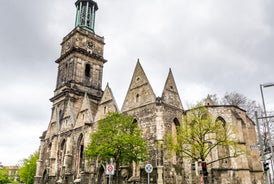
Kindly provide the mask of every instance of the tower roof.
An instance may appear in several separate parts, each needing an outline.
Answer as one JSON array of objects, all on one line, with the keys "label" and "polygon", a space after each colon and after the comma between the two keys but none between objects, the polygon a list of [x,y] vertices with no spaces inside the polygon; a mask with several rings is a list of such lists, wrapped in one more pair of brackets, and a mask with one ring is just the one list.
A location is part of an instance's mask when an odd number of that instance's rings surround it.
[{"label": "tower roof", "polygon": [[81,3],[79,2],[88,2],[94,5],[95,6],[95,10],[98,10],[98,6],[96,2],[92,0],[77,0],[75,3],[76,7],[77,6]]},{"label": "tower roof", "polygon": [[76,14],[75,27],[79,26],[87,30],[94,32],[95,20],[95,13],[98,9],[98,6],[96,2],[92,0],[77,0],[75,4],[77,9]]}]

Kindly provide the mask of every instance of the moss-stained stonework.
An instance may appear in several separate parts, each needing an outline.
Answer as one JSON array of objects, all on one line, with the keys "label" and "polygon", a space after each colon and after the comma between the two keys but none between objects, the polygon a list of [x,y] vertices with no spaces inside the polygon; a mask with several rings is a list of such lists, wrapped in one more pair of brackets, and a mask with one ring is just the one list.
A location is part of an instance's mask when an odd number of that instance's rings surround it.
[{"label": "moss-stained stonework", "polygon": [[[35,179],[35,184],[78,183],[106,184],[108,180],[105,174],[105,166],[98,161],[86,161],[83,151],[88,144],[90,136],[96,129],[98,121],[106,116],[107,112],[119,112],[115,99],[108,84],[103,92],[102,88],[103,66],[106,61],[103,56],[104,44],[104,38],[82,27],[75,27],[63,40],[61,44],[61,56],[55,61],[58,65],[58,73],[54,96],[50,99],[52,103],[51,116],[47,130],[42,133]],[[181,125],[182,117],[188,111],[184,111],[176,84],[171,70],[169,70],[161,96],[156,96],[144,71],[138,60],[123,105],[120,112],[134,116],[136,121],[141,129],[143,137],[147,140],[149,148],[149,159],[145,162],[121,167],[120,178],[121,183],[147,183],[147,174],[144,168],[147,163],[151,163],[154,169],[150,176],[152,184],[188,184],[198,182],[197,178],[191,169],[191,162],[174,154],[169,158],[162,149],[166,132],[171,132],[176,136],[176,127]],[[263,183],[263,177],[261,164],[259,160],[259,152],[255,150],[250,150],[250,146],[257,144],[255,128],[254,124],[247,116],[244,110],[234,106],[216,106],[208,99],[206,105],[214,120],[219,118],[228,123],[233,123],[237,128],[235,134],[240,144],[250,154],[217,162],[208,166],[208,182],[214,184],[226,183],[235,184],[242,184]],[[209,160],[216,160],[222,153],[221,147],[213,151]]]}]

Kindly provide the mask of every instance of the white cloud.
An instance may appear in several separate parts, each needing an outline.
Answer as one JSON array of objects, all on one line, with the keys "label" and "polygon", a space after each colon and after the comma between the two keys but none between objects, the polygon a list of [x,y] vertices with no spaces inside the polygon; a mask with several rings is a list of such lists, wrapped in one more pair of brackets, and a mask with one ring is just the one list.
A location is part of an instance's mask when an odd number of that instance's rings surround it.
[{"label": "white cloud", "polygon": [[[168,1],[160,0],[141,0],[137,1],[129,0],[101,0],[97,2],[99,7],[96,17],[95,32],[105,37],[105,57],[108,61],[104,67],[104,85],[108,81],[120,108],[126,94],[138,57],[157,96],[161,95],[169,68],[172,69],[184,108],[206,97],[208,93],[222,95],[226,92],[236,91],[261,103],[259,83],[274,82],[273,63],[274,53],[274,21],[272,8],[274,4],[272,1],[246,0],[215,1],[211,0],[172,0]],[[0,83],[1,87],[0,94],[0,161],[5,164],[5,160],[9,160],[7,164],[16,164],[19,158],[24,158],[33,153],[34,149],[39,146],[39,137],[47,127],[49,121],[51,104],[48,100],[53,94],[55,86],[57,71],[57,64],[53,62],[59,57],[62,38],[74,28],[75,8],[74,1],[61,0],[57,1],[51,0],[41,2],[28,0],[22,1],[10,0],[0,2],[0,16],[4,17],[1,23],[0,35]],[[274,100],[273,93],[274,88],[264,89],[268,110],[273,109]],[[11,136],[10,132],[18,136]]]},{"label": "white cloud", "polygon": [[[0,151],[0,158],[1,162],[5,165],[13,165],[24,159],[29,157],[30,155],[36,151],[38,151],[40,142],[39,138],[42,134],[44,128],[45,129],[44,125],[40,124],[36,124],[35,126],[29,126],[20,122],[10,122],[5,125],[5,127],[0,126],[1,127],[1,132]],[[5,131],[3,131],[3,127]]]}]

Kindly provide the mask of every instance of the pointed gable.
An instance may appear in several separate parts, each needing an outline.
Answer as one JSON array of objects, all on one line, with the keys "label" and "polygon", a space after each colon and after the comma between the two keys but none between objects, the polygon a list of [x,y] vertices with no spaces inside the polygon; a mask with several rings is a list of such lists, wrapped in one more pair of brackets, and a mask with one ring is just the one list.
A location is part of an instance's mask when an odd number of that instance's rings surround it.
[{"label": "pointed gable", "polygon": [[93,118],[91,108],[90,101],[88,96],[86,92],[85,95],[83,99],[82,106],[81,104],[80,112],[87,111],[88,111],[89,119],[91,121],[93,121]]},{"label": "pointed gable", "polygon": [[52,107],[52,111],[51,122],[50,120],[51,124],[53,122],[57,122],[57,109],[55,106],[53,109]]},{"label": "pointed gable", "polygon": [[162,95],[162,102],[169,105],[173,106],[180,109],[183,109],[182,103],[180,99],[180,98],[175,81],[172,72],[170,68],[167,79],[165,83],[164,89]]},{"label": "pointed gable", "polygon": [[69,100],[64,113],[63,118],[69,118],[71,124],[74,126],[75,120],[74,121],[74,116],[73,111],[74,113],[73,106],[73,105],[70,99]]},{"label": "pointed gable", "polygon": [[109,84],[107,84],[100,102],[98,108],[95,118],[95,122],[96,122],[101,119],[102,119],[106,116],[108,112],[118,112],[119,110],[112,92],[111,87],[110,89]]},{"label": "pointed gable", "polygon": [[125,99],[121,111],[124,112],[134,108],[149,104],[155,102],[156,97],[149,82],[145,73],[138,59],[131,82]]},{"label": "pointed gable", "polygon": [[67,130],[71,129],[74,125],[74,121],[73,106],[71,101],[70,98],[65,106],[64,110],[64,114],[62,115],[61,116],[58,121],[59,121],[60,131],[61,132],[67,131]]},{"label": "pointed gable", "polygon": [[214,101],[212,99],[210,95],[208,94],[207,98],[205,100],[205,106],[211,106],[216,105]]},{"label": "pointed gable", "polygon": [[52,113],[50,122],[46,133],[46,137],[44,138],[49,138],[51,136],[55,134],[57,134],[59,125],[57,123],[57,112],[56,108],[52,108]]},{"label": "pointed gable", "polygon": [[84,125],[86,123],[92,123],[94,119],[93,116],[91,108],[90,100],[86,92],[85,95],[82,101],[81,107],[79,112],[77,116],[76,125],[75,123],[75,128],[77,128]]}]

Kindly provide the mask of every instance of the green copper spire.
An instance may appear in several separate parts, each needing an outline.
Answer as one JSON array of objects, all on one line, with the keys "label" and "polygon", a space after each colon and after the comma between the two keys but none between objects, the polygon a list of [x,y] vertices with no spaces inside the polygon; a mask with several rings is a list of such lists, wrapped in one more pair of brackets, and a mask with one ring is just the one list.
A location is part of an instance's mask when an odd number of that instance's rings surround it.
[{"label": "green copper spire", "polygon": [[76,16],[75,27],[79,26],[89,30],[93,32],[94,32],[95,17],[95,13],[98,9],[97,3],[92,0],[77,0],[77,1],[75,4],[77,9],[76,14]]}]

